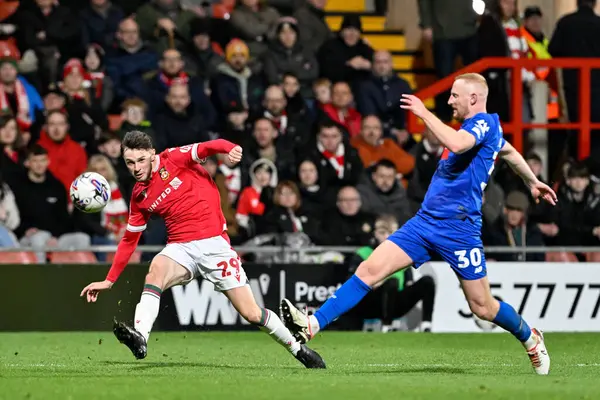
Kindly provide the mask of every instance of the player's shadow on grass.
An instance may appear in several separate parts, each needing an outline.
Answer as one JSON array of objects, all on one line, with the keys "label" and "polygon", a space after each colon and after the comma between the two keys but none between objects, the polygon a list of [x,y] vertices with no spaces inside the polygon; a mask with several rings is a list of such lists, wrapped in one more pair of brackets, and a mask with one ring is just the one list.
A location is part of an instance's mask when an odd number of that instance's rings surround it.
[{"label": "player's shadow on grass", "polygon": [[[212,368],[235,369],[251,369],[255,367],[244,365],[231,365],[206,362],[170,362],[148,361],[133,361],[129,362],[121,361],[103,361],[102,364],[114,366],[124,366],[131,367],[131,369],[136,371],[149,370],[157,368],[175,368],[184,367],[189,368],[189,367]],[[278,369],[295,369],[291,366],[277,366]]]},{"label": "player's shadow on grass", "polygon": [[376,375],[381,374],[399,374],[422,373],[429,373],[450,374],[454,375],[459,374],[467,374],[468,372],[462,368],[452,367],[389,367],[391,368],[371,369],[360,369],[362,370],[347,372],[350,374],[354,374],[365,375],[372,374]]}]

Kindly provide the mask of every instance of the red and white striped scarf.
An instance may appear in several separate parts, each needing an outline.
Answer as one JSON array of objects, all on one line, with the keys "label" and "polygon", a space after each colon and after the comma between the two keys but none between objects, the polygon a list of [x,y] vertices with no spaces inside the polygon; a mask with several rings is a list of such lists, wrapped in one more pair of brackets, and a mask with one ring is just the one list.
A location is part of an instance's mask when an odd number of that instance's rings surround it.
[{"label": "red and white striped scarf", "polygon": [[335,170],[337,174],[338,178],[342,179],[344,177],[345,161],[345,148],[343,142],[337,147],[335,154],[325,149],[319,141],[317,144],[318,151],[322,154],[324,158],[328,160],[330,164]]},{"label": "red and white striped scarf", "polygon": [[[16,97],[18,109],[17,112],[17,123],[21,129],[27,129],[31,126],[30,113],[30,103],[24,86],[20,80],[16,79],[14,83],[14,93]],[[0,110],[11,110],[4,84],[0,84]]]}]

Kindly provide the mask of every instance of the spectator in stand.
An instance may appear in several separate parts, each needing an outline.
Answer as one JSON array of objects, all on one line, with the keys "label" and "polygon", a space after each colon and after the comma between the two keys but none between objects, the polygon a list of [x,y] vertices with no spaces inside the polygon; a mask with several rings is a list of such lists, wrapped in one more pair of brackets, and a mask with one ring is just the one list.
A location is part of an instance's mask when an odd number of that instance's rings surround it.
[{"label": "spectator in stand", "polygon": [[361,195],[362,211],[376,215],[392,214],[400,225],[403,225],[412,215],[408,198],[407,199],[406,191],[401,181],[398,177],[396,166],[391,160],[386,159],[382,159],[368,169],[357,186],[357,189]]},{"label": "spectator in stand", "polygon": [[264,91],[264,86],[263,81],[260,75],[253,74],[248,65],[247,67],[250,54],[248,47],[244,42],[238,39],[234,39],[226,46],[226,62],[222,63],[218,68],[218,73],[211,84],[211,91],[212,101],[219,115],[224,115],[232,108],[240,106],[252,113],[259,112],[261,101]]},{"label": "spectator in stand", "polygon": [[[69,214],[67,192],[62,184],[48,171],[49,159],[47,151],[39,145],[33,145],[26,160],[27,171],[19,185],[13,188],[17,205],[20,212],[21,222],[15,232],[19,238],[22,246],[40,249],[47,247],[56,247],[68,249],[78,249],[90,247],[90,237],[82,232],[74,232],[72,216]],[[46,255],[43,251],[37,253],[38,262],[46,263]]]},{"label": "spectator in stand", "polygon": [[410,134],[406,131],[405,126],[406,112],[398,106],[403,94],[412,94],[412,91],[407,81],[397,76],[393,71],[392,57],[390,51],[376,51],[373,60],[373,72],[369,79],[365,81],[360,85],[357,98],[357,107],[359,112],[363,115],[377,115],[383,124],[383,131],[385,136],[390,136],[396,139],[400,145],[404,145],[410,138]]},{"label": "spectator in stand", "polygon": [[252,234],[255,230],[253,224],[251,224],[251,217],[263,215],[267,206],[265,202],[270,196],[269,192],[272,191],[277,184],[278,178],[277,170],[275,166],[271,161],[264,159],[258,159],[250,166],[249,173],[250,173],[251,185],[246,187],[241,191],[237,207],[236,218],[239,226],[247,231],[249,236],[255,236]]},{"label": "spectator in stand", "polygon": [[417,212],[422,203],[443,152],[444,148],[432,133],[426,130],[421,141],[410,150],[415,159],[414,168],[407,187],[407,195],[411,202],[411,210],[413,214]]},{"label": "spectator in stand", "polygon": [[118,135],[111,132],[109,132],[102,135],[99,141],[99,152],[103,155],[110,161],[112,167],[115,171],[117,179],[118,186],[126,202],[130,200],[135,180],[129,172],[121,153],[121,141]]},{"label": "spectator in stand", "polygon": [[66,115],[59,111],[52,111],[48,113],[45,129],[41,134],[38,144],[46,150],[50,164],[48,168],[51,174],[63,184],[67,193],[75,178],[86,170],[87,166],[87,156],[85,150],[75,141],[69,136],[69,125]]},{"label": "spectator in stand", "polygon": [[89,6],[80,13],[82,25],[82,47],[87,49],[92,44],[97,44],[106,50],[111,47],[120,22],[125,16],[119,6],[115,5],[109,0],[89,0]]},{"label": "spectator in stand", "polygon": [[[600,44],[597,39],[600,32],[600,17],[595,13],[597,0],[578,0],[578,10],[560,18],[557,23],[548,48],[549,52],[553,58],[569,57],[594,58],[600,58]],[[579,79],[580,71],[576,69],[563,69],[563,85],[569,120],[573,122],[579,121],[580,110],[579,99]],[[591,100],[590,110],[591,120],[594,123],[600,122],[600,71],[596,69],[591,72],[590,96]],[[571,156],[575,156],[577,147],[575,143],[577,135],[573,135],[568,132],[557,137],[554,132],[549,140],[551,145],[554,139],[562,138],[562,142],[552,146],[549,160],[559,159],[565,147],[566,135],[572,137],[572,141],[566,144],[571,152]],[[600,147],[598,131],[593,131],[591,136],[592,144],[591,154],[595,159]]]},{"label": "spectator in stand", "polygon": [[205,162],[202,165],[207,171],[213,179],[219,191],[221,203],[221,208],[227,224],[227,233],[233,240],[238,234],[238,226],[235,214],[236,214],[235,210],[229,200],[229,192],[226,183],[225,176],[218,170],[218,161],[216,156],[212,156],[207,158]]},{"label": "spectator in stand", "polygon": [[[311,137],[310,133],[310,123],[298,116],[288,115],[286,111],[287,103],[285,95],[281,86],[274,85],[267,88],[263,102],[264,111],[262,117],[270,121],[277,132],[279,141],[282,141],[281,145],[288,147],[291,151],[302,149],[306,146]],[[284,174],[283,179],[290,178]]]},{"label": "spectator in stand", "polygon": [[42,91],[46,90],[49,86],[58,80],[59,72],[59,66],[70,58],[80,56],[82,52],[81,39],[81,25],[80,20],[70,8],[63,5],[59,5],[57,1],[51,0],[36,0],[36,6],[18,11],[19,24],[23,27],[23,47],[27,49],[33,49],[40,64],[40,74],[42,78]]},{"label": "spectator in stand", "polygon": [[24,131],[28,131],[31,126],[35,121],[37,113],[35,112],[43,110],[43,105],[41,97],[35,88],[24,78],[18,75],[17,64],[17,59],[10,57],[4,57],[0,59],[0,111],[5,112],[9,111],[14,115],[20,128]]},{"label": "spectator in stand", "polygon": [[46,122],[46,115],[51,111],[57,110],[62,112],[66,111],[67,96],[58,88],[53,88],[43,97],[43,109],[36,110],[35,121],[31,126],[28,132],[20,132],[24,142],[26,142],[26,146],[35,143],[39,140],[41,131],[42,131]]},{"label": "spectator in stand", "polygon": [[143,79],[143,75],[156,69],[158,62],[158,57],[152,50],[145,46],[140,38],[138,26],[134,19],[128,18],[121,22],[116,36],[117,42],[117,47],[111,51],[107,53],[106,72],[113,82],[115,89],[115,104],[120,104],[127,99],[133,97],[142,97],[145,93],[145,83]]},{"label": "spectator in stand", "polygon": [[223,52],[221,48],[219,53],[216,52],[209,33],[211,28],[209,19],[205,18],[195,18],[191,24],[191,32],[193,44],[187,54],[186,60],[189,60],[190,67],[195,71],[196,76],[202,79],[206,90],[211,80],[218,73],[218,67],[224,60],[222,54]]},{"label": "spectator in stand", "polygon": [[[126,230],[129,211],[127,204],[118,185],[118,177],[109,159],[103,155],[97,154],[90,158],[88,166],[88,171],[97,173],[101,175],[108,181],[111,192],[111,196],[109,201],[101,211],[97,213],[84,213],[75,209],[73,215],[75,228],[91,237],[91,243],[94,245],[116,245],[122,237]],[[106,261],[106,253],[96,253],[96,258],[102,262]]]},{"label": "spectator in stand", "polygon": [[200,78],[194,76],[190,76],[184,69],[185,65],[179,50],[169,49],[164,51],[157,71],[150,73],[146,76],[146,93],[145,97],[151,116],[161,112],[165,105],[164,99],[174,82],[180,82],[187,85],[193,102],[197,107],[197,112],[203,116],[205,127],[212,127],[216,117],[214,108],[205,93],[204,88],[204,84]]},{"label": "spectator in stand", "polygon": [[355,149],[344,140],[341,129],[335,123],[326,121],[319,125],[316,145],[308,151],[304,158],[310,159],[319,169],[318,173],[319,177],[319,185],[325,187],[335,190],[343,186],[350,185],[356,185],[363,171],[362,163]]},{"label": "spectator in stand", "polygon": [[325,42],[333,36],[329,27],[325,20],[325,13],[324,9],[327,0],[307,0],[304,4],[297,9],[293,15],[298,22],[298,25],[302,27],[300,34],[300,41],[305,49],[316,53]]},{"label": "spectator in stand", "polygon": [[362,126],[360,134],[351,139],[350,143],[358,152],[364,166],[369,167],[383,159],[391,160],[394,164],[397,171],[403,177],[408,176],[413,170],[415,166],[415,158],[404,150],[391,138],[382,138],[383,132],[381,122],[377,116],[373,115],[363,117]]},{"label": "spectator in stand", "polygon": [[158,153],[169,148],[187,145],[193,143],[209,141],[210,137],[207,130],[207,125],[200,106],[192,101],[190,95],[189,85],[183,82],[174,82],[170,87],[165,100],[166,107],[161,108],[161,112],[154,117],[155,141],[155,147]]},{"label": "spectator in stand", "polygon": [[274,206],[264,214],[257,226],[257,234],[271,233],[286,234],[300,232],[304,233],[310,238],[312,243],[317,244],[321,243],[321,236],[319,223],[317,218],[306,209],[303,205],[298,187],[294,182],[285,180],[279,183],[275,189],[273,200]]},{"label": "spectator in stand", "polygon": [[331,103],[332,90],[332,86],[331,81],[325,78],[321,78],[314,81],[312,88],[315,101],[313,109],[320,110],[326,105]]},{"label": "spectator in stand", "polygon": [[[235,7],[231,15],[231,25],[235,31],[234,36],[238,37],[244,41],[249,46],[249,53],[252,58],[252,64],[256,64],[256,60],[261,60],[268,50],[267,45],[268,41],[272,39],[275,27],[280,16],[278,12],[273,8],[268,6],[263,2],[258,0],[237,0]],[[252,69],[258,72],[259,69]]]},{"label": "spectator in stand", "polygon": [[571,166],[568,170],[565,184],[561,185],[558,191],[558,205],[545,213],[552,219],[538,225],[549,244],[559,246],[600,246],[600,198],[594,191],[590,183],[590,176],[588,168],[584,164],[580,163]]},{"label": "spectator in stand", "polygon": [[96,100],[99,101],[103,111],[107,112],[111,107],[114,97],[114,87],[111,78],[105,74],[105,50],[97,44],[92,44],[87,48],[87,52],[84,61],[85,69],[87,70],[86,79],[90,84],[91,93]]},{"label": "spectator in stand", "polygon": [[317,168],[314,162],[308,159],[300,162],[298,169],[298,185],[303,206],[310,213],[320,218],[323,214],[335,205],[335,201],[336,193],[332,190],[319,184],[319,177]]},{"label": "spectator in stand", "polygon": [[374,228],[375,217],[368,213],[361,211],[362,204],[360,195],[354,186],[345,186],[340,189],[337,196],[337,209],[324,216],[322,237],[325,244],[333,246],[364,246],[370,244]]},{"label": "spectator in stand", "polygon": [[[311,119],[312,115],[310,112],[308,105],[308,100],[304,98],[300,90],[300,84],[298,78],[294,75],[290,73],[286,73],[283,77],[282,86],[286,100],[287,106],[286,104],[285,113],[291,118],[300,118],[306,122]],[[312,99],[312,90],[309,98]]]},{"label": "spectator in stand", "polygon": [[[530,203],[527,195],[518,191],[512,191],[506,198],[503,215],[499,216],[490,226],[484,222],[482,230],[482,239],[485,246],[517,247],[532,246],[544,246],[543,237],[538,227],[534,224],[528,221],[528,211]],[[544,261],[544,253],[489,253],[485,255],[488,260],[505,261]]]},{"label": "spectator in stand", "polygon": [[368,78],[372,65],[371,61],[373,58],[374,50],[361,38],[362,28],[360,17],[356,15],[349,14],[344,17],[339,35],[325,42],[320,49],[317,55],[321,69],[321,76],[326,78],[335,83],[342,81],[350,83],[354,88],[362,81]]},{"label": "spectator in stand", "polygon": [[311,97],[311,84],[319,75],[319,66],[314,52],[306,49],[298,42],[298,37],[300,29],[296,21],[292,17],[281,18],[276,27],[276,38],[269,47],[269,51],[265,54],[264,69],[268,84],[281,84],[285,73],[292,73],[297,77],[300,83],[302,95],[306,97]]},{"label": "spectator in stand", "polygon": [[181,7],[180,0],[151,0],[139,8],[135,14],[135,18],[139,26],[142,39],[159,54],[162,54],[165,50],[175,48],[183,51],[191,41],[191,21],[197,16],[192,12]]},{"label": "spectator in stand", "polygon": [[[254,122],[253,139],[247,146],[242,163],[242,171],[249,171],[248,167],[253,164],[257,159],[265,159],[270,161],[276,166],[279,179],[288,179],[296,176],[296,169],[294,150],[287,141],[283,140],[279,135],[272,122],[265,118],[260,118]],[[247,178],[243,178],[243,184],[249,183]]]},{"label": "spectator in stand", "polygon": [[[423,30],[422,33],[424,41],[432,43],[434,63],[438,78],[443,78],[454,72],[455,60],[459,54],[464,66],[468,65],[476,61],[478,57],[477,38],[477,15],[474,10],[472,0],[455,0],[451,1],[441,0],[419,0],[420,25]],[[436,99],[436,115],[444,121],[450,121],[452,117],[452,110],[447,104],[450,93],[449,91],[439,95]]]},{"label": "spectator in stand", "polygon": [[86,83],[85,71],[81,62],[77,59],[72,59],[64,66],[63,81],[58,85],[66,97],[67,101],[65,106],[72,134],[71,138],[82,146],[89,155],[97,153],[97,140],[102,132],[108,130],[109,125],[107,115],[103,110],[99,100],[94,97],[89,86],[89,81]]},{"label": "spectator in stand", "polygon": [[20,225],[20,214],[16,203],[14,194],[9,185],[2,180],[2,174],[0,174],[0,247],[19,247],[19,242],[14,232],[16,228]]},{"label": "spectator in stand", "polygon": [[151,122],[146,118],[147,112],[147,106],[145,102],[138,98],[132,98],[125,101],[121,106],[121,117],[123,121],[119,130],[119,137],[123,138],[127,132],[135,130],[144,132],[148,134],[152,137],[155,137]]},{"label": "spectator in stand", "polygon": [[[530,50],[526,40],[522,35],[518,13],[515,0],[495,0],[483,18],[478,29],[479,41],[479,57],[510,57],[517,59],[530,57]],[[501,121],[508,121],[510,117],[509,102],[509,91],[507,70],[492,69],[486,72],[489,89],[488,111],[499,114]],[[524,121],[528,123],[532,119],[531,96],[530,84],[536,79],[533,71],[523,68],[522,72],[523,90],[523,100],[522,104]]]},{"label": "spectator in stand", "polygon": [[0,146],[2,146],[2,151],[0,154],[0,176],[4,178],[4,181],[12,186],[18,185],[19,179],[23,174],[24,170],[23,161],[24,163],[23,141],[20,134],[16,120],[11,114],[2,114],[0,117]]},{"label": "spectator in stand", "polygon": [[361,126],[361,114],[354,108],[352,106],[354,100],[350,86],[345,82],[337,82],[332,89],[332,102],[321,107],[327,118],[343,127],[347,135],[352,138],[360,134]]}]

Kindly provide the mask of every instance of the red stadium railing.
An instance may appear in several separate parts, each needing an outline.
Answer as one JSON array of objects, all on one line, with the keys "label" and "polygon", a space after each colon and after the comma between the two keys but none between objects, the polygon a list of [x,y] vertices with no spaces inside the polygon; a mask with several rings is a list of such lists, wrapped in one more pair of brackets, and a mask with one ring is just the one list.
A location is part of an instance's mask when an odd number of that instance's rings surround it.
[{"label": "red stadium railing", "polygon": [[[550,130],[579,130],[578,155],[580,159],[588,158],[590,151],[591,130],[600,129],[600,123],[591,123],[590,107],[591,99],[591,69],[600,69],[600,59],[584,58],[561,58],[545,60],[533,59],[523,59],[517,60],[509,58],[484,58],[474,63],[461,69],[428,87],[415,93],[422,100],[429,99],[450,89],[456,76],[465,73],[480,73],[486,70],[497,68],[502,69],[506,68],[511,71],[510,77],[511,81],[510,107],[511,113],[510,121],[503,122],[502,126],[505,133],[511,134],[513,146],[519,151],[523,151],[523,131],[536,128],[544,128]],[[522,74],[522,68],[533,70],[541,67],[572,69],[579,70],[579,121],[567,123],[552,122],[544,123],[524,123],[522,116],[522,101],[523,97]],[[423,131],[424,126],[414,114],[409,113],[407,128],[411,133],[419,133]]]}]

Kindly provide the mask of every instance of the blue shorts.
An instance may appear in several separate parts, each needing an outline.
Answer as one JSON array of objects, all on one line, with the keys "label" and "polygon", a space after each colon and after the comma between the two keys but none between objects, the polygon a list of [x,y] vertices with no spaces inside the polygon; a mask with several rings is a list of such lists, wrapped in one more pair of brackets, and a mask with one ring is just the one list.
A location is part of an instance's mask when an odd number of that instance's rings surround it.
[{"label": "blue shorts", "polygon": [[483,246],[480,235],[480,228],[469,219],[435,219],[418,213],[387,239],[399,246],[413,260],[415,268],[430,260],[432,252],[439,254],[452,268],[461,279],[468,280],[475,280],[485,277],[487,272]]}]

